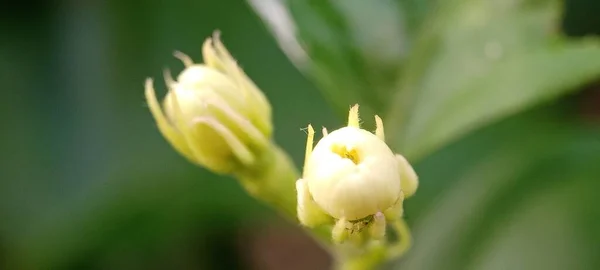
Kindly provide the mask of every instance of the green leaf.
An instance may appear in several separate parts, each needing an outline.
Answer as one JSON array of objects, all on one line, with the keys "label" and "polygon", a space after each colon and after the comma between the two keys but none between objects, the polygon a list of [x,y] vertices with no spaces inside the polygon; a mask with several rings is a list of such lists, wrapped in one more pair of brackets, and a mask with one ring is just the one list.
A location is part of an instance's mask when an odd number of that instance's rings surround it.
[{"label": "green leaf", "polygon": [[480,127],[507,116],[560,96],[591,80],[600,77],[600,48],[596,42],[564,41],[553,30],[558,21],[559,7],[556,1],[520,0],[510,1],[499,1],[452,0],[440,3],[439,8],[432,12],[417,42],[405,67],[394,103],[386,118],[386,128],[394,140],[393,144],[412,160],[420,158],[448,143]]},{"label": "green leaf", "polygon": [[[410,47],[409,28],[419,23],[419,14],[423,13],[426,1],[395,1],[391,0],[375,1],[352,0],[336,1],[309,0],[304,1],[266,0],[247,0],[269,26],[282,48],[297,67],[317,84],[340,114],[345,116],[350,106],[360,102],[364,114],[383,113],[389,104],[388,100],[396,83],[401,67]],[[404,6],[413,8],[419,12],[402,12]]]},{"label": "green leaf", "polygon": [[407,201],[407,212],[413,228],[415,247],[392,269],[445,269],[597,269],[598,265],[594,251],[600,238],[596,228],[600,221],[600,212],[592,206],[597,204],[596,190],[600,187],[597,177],[600,173],[600,140],[600,130],[587,128],[553,111],[537,111],[490,126],[427,158],[417,168],[423,184],[416,198]]},{"label": "green leaf", "polygon": [[[368,3],[360,0],[332,1],[247,0],[272,30],[280,45],[297,67],[315,81],[340,114],[345,116],[348,107],[354,103],[361,103],[363,115],[385,114],[386,128],[394,146],[413,160],[420,158],[450,142],[478,128],[512,114],[561,96],[600,76],[600,48],[595,41],[568,41],[563,39],[557,30],[560,18],[560,1],[525,0],[503,1],[452,0],[448,1],[385,0]],[[367,126],[372,124],[370,117],[365,117]]]}]

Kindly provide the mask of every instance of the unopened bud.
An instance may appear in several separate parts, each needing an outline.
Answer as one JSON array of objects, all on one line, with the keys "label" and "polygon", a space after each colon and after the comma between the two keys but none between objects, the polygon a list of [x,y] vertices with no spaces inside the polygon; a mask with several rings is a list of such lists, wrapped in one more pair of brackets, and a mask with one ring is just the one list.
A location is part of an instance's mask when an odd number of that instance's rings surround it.
[{"label": "unopened bud", "polygon": [[218,173],[230,173],[241,168],[252,166],[256,161],[260,151],[268,147],[272,132],[271,107],[264,95],[239,67],[219,39],[218,35],[205,41],[202,51],[205,64],[195,64],[190,57],[178,52],[174,54],[186,65],[184,69],[175,81],[167,70],[165,74],[165,81],[169,90],[164,100],[162,108],[155,95],[152,79],[147,79],[145,95],[153,116],[162,134],[176,150],[191,161]]},{"label": "unopened bud", "polygon": [[336,222],[332,234],[334,241],[342,241],[350,234],[361,234],[367,226],[372,239],[381,239],[385,232],[387,221],[396,222],[402,218],[403,199],[414,194],[418,184],[417,176],[412,167],[401,155],[395,155],[385,142],[383,123],[379,117],[375,116],[377,126],[375,134],[363,129],[359,126],[358,104],[350,109],[347,126],[329,133],[324,129],[322,139],[313,147],[314,130],[309,126],[303,177],[297,181],[299,219],[304,225],[312,227],[330,220]]},{"label": "unopened bud", "polygon": [[309,191],[316,203],[327,213],[336,219],[358,220],[385,210],[391,207],[400,197],[401,190],[400,173],[395,156],[385,142],[372,133],[354,125],[350,125],[329,133],[318,142],[306,162],[303,176],[308,186]]}]

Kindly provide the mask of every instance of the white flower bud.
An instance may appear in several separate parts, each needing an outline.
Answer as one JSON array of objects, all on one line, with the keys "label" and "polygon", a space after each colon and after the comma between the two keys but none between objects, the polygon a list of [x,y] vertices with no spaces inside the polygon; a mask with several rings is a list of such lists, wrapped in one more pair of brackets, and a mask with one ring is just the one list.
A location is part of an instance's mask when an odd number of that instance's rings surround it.
[{"label": "white flower bud", "polygon": [[168,72],[165,72],[165,79],[169,90],[163,102],[164,112],[156,98],[151,79],[146,80],[146,99],[161,132],[176,150],[193,162],[218,173],[230,173],[238,169],[253,165],[259,152],[268,146],[272,131],[270,105],[263,94],[243,72],[217,37],[206,39],[203,49],[204,64],[196,64],[187,56],[178,52],[174,55],[185,64],[185,70],[177,77],[177,81],[173,80]]},{"label": "white flower bud", "polygon": [[333,217],[338,219],[343,218],[350,220],[357,220],[387,209],[393,205],[399,198],[401,191],[399,170],[395,155],[384,142],[368,131],[353,127],[345,127],[330,133],[318,142],[306,164],[304,178],[307,182],[310,193],[317,204],[326,212]]},{"label": "white flower bud", "polygon": [[400,155],[395,155],[385,142],[383,125],[381,119],[375,115],[377,127],[374,134],[359,127],[358,104],[349,111],[348,126],[329,133],[323,128],[323,137],[313,149],[314,130],[309,126],[303,178],[297,181],[298,203],[297,211],[300,222],[306,226],[312,227],[331,221],[335,222],[332,232],[333,238],[337,243],[354,234],[360,234],[366,227],[372,239],[381,239],[385,232],[387,220],[397,225],[402,216],[403,199],[415,193],[418,183],[417,175],[407,161]]}]

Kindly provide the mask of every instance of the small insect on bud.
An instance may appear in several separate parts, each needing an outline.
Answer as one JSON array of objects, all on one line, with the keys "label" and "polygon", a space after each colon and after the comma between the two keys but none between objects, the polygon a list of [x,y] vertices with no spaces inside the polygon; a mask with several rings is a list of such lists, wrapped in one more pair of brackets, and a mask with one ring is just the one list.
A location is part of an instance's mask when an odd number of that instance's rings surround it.
[{"label": "small insect on bud", "polygon": [[268,146],[272,132],[271,107],[264,95],[239,67],[219,39],[218,33],[213,37],[206,40],[203,45],[202,52],[205,63],[195,64],[190,57],[179,52],[174,53],[186,67],[174,81],[169,72],[165,70],[165,81],[169,90],[163,102],[162,108],[156,97],[152,79],[146,79],[145,95],[152,114],[162,134],[177,151],[194,163],[205,167],[217,173],[231,173],[238,169],[253,165],[259,152]]},{"label": "small insect on bud", "polygon": [[404,198],[413,194],[416,190],[418,180],[416,174],[404,157],[394,154],[385,142],[383,124],[379,117],[375,116],[377,128],[374,134],[359,127],[358,104],[350,109],[347,126],[329,133],[324,129],[322,139],[313,147],[314,129],[308,125],[308,135],[303,177],[297,181],[298,203],[298,215],[300,222],[309,227],[329,222],[335,222],[332,234],[334,240],[339,242],[353,234],[362,232],[365,227],[373,239],[381,239],[385,233],[386,221],[391,221],[401,218]]}]

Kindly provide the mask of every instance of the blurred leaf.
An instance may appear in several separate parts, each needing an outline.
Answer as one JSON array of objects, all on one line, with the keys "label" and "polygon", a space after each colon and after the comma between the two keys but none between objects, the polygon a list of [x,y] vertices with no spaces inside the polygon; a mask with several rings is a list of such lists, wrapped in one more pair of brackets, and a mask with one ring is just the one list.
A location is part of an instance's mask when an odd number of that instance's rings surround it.
[{"label": "blurred leaf", "polygon": [[[415,248],[393,269],[536,269],[599,268],[592,253],[599,236],[593,232],[600,220],[598,211],[581,210],[595,203],[593,192],[600,184],[595,180],[600,173],[600,131],[585,128],[554,109],[530,112],[484,128],[478,129],[559,97],[600,76],[600,48],[597,41],[567,40],[557,32],[560,19],[560,1],[518,0],[383,1],[366,3],[354,1],[255,1],[250,1],[273,30],[281,46],[300,69],[311,76],[339,109],[345,112],[349,103],[358,102],[368,109],[364,114],[387,111],[386,128],[395,145],[411,159],[426,158],[416,166],[422,182],[419,193],[407,203],[408,218],[423,213],[415,224]],[[374,40],[395,37],[384,42],[398,50],[397,57],[388,57],[391,65],[374,55],[388,51],[383,49],[365,50],[356,44],[356,36]],[[381,33],[381,29],[391,29],[384,20],[395,17],[397,30]],[[426,155],[454,141],[458,143],[430,155]],[[375,17],[369,12],[381,7]]]},{"label": "blurred leaf", "polygon": [[[413,29],[406,29],[418,23],[418,14],[423,14],[428,1],[396,1],[392,0],[374,1],[353,0],[339,1],[324,1],[320,0],[298,1],[272,0],[247,0],[270,27],[282,48],[298,68],[314,80],[332,104],[336,106],[337,111],[345,115],[352,104],[361,103],[363,112],[367,115],[384,112],[390,95],[396,82],[401,66],[410,46],[410,40],[407,33]],[[412,8],[419,12],[402,11],[404,6]]]},{"label": "blurred leaf", "polygon": [[[371,2],[357,1],[322,1],[248,0],[253,7],[269,25],[282,48],[297,66],[314,80],[339,112],[345,113],[349,105],[357,102],[362,105],[364,115],[389,112],[385,119],[394,145],[413,160],[420,157],[477,128],[508,115],[560,96],[600,75],[600,47],[594,42],[566,42],[556,32],[559,23],[560,1],[523,0],[507,1],[501,0],[487,1],[465,0],[437,1],[391,0]],[[371,124],[371,118],[365,118],[367,126]],[[397,98],[389,99],[395,93]]]},{"label": "blurred leaf", "polygon": [[485,124],[561,95],[600,75],[600,48],[597,43],[573,42],[569,43],[562,40],[552,31],[558,23],[559,7],[556,1],[521,0],[511,1],[490,1],[454,0],[441,3],[439,8],[430,14],[428,22],[415,46],[408,63],[405,67],[398,95],[387,117],[387,129],[396,146],[411,159],[417,159],[447,143]]},{"label": "blurred leaf", "polygon": [[[429,202],[422,203],[418,210],[407,209],[407,213],[420,213],[414,225],[415,246],[403,260],[395,265],[395,269],[597,269],[599,263],[593,259],[599,238],[594,232],[600,220],[600,212],[589,209],[596,199],[593,191],[600,187],[597,177],[600,173],[600,140],[600,130],[585,128],[562,116],[546,111],[519,116],[489,127],[426,159],[417,169],[430,168],[420,175],[424,184],[419,195],[426,197]],[[446,187],[433,187],[432,182],[441,180],[452,182]],[[453,156],[463,156],[462,160],[454,160]]]}]

